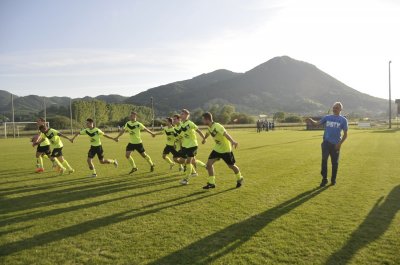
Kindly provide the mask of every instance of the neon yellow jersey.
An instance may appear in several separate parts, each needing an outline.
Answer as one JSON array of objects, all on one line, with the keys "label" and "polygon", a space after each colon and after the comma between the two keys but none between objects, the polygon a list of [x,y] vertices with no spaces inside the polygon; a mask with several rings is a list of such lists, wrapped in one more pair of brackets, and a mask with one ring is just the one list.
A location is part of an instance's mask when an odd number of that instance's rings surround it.
[{"label": "neon yellow jersey", "polygon": [[195,147],[198,146],[197,138],[195,132],[198,128],[196,124],[189,120],[187,120],[181,124],[181,130],[180,128],[182,139],[182,147],[187,148]]},{"label": "neon yellow jersey", "polygon": [[53,148],[62,148],[63,146],[63,144],[59,135],[60,134],[59,131],[55,130],[56,129],[49,128],[47,132],[44,133],[45,137],[49,140],[50,140],[51,146]]},{"label": "neon yellow jersey", "polygon": [[213,150],[219,153],[225,153],[232,152],[232,147],[230,141],[223,135],[226,131],[224,127],[220,124],[215,122],[210,126],[212,127],[208,127],[208,130],[210,134],[214,139],[215,143]]},{"label": "neon yellow jersey", "polygon": [[41,139],[43,139],[45,140],[38,145],[40,146],[48,146],[50,145],[50,141],[49,140],[44,134],[40,132],[39,135]]},{"label": "neon yellow jersey", "polygon": [[174,146],[175,144],[177,134],[174,127],[168,128],[169,127],[164,127],[162,131],[166,136],[167,140],[167,142],[166,144],[170,146]]},{"label": "neon yellow jersey", "polygon": [[125,131],[129,133],[130,137],[130,143],[135,144],[137,144],[142,143],[141,136],[141,130],[145,128],[145,126],[141,123],[137,121],[131,122],[133,121],[128,121],[125,125],[124,127]]},{"label": "neon yellow jersey", "polygon": [[100,146],[101,144],[100,136],[104,135],[104,132],[99,129],[95,127],[96,128],[91,129],[89,128],[83,129],[80,131],[80,135],[88,135],[90,138],[91,146]]}]

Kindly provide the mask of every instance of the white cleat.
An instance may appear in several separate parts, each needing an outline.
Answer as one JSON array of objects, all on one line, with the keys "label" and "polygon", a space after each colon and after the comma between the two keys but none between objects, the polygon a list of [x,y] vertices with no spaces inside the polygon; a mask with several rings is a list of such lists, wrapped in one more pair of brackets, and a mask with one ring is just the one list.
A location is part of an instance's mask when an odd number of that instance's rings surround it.
[{"label": "white cleat", "polygon": [[189,183],[190,182],[186,179],[184,179],[180,181],[180,184],[184,185],[188,185]]}]

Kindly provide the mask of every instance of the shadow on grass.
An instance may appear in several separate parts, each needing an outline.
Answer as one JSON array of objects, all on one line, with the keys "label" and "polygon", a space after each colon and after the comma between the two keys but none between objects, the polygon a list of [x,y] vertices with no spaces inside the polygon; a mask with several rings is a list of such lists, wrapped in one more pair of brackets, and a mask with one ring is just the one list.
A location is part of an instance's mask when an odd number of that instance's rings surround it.
[{"label": "shadow on grass", "polygon": [[372,242],[376,240],[385,233],[398,211],[400,211],[400,185],[398,185],[390,192],[383,203],[381,203],[384,198],[382,197],[378,200],[363,222],[360,225],[357,230],[352,233],[350,238],[342,248],[331,255],[325,264],[330,265],[348,264],[352,257],[361,249]]},{"label": "shadow on grass", "polygon": [[102,182],[83,186],[73,187],[65,189],[46,192],[14,198],[2,198],[0,199],[2,206],[0,209],[0,214],[7,214],[18,211],[34,209],[38,207],[44,207],[53,205],[96,197],[118,192],[148,187],[154,185],[158,185],[176,181],[175,175],[158,178],[159,179],[146,179],[141,181],[137,181],[133,178],[122,180],[114,180],[106,183]]},{"label": "shadow on grass", "polygon": [[229,253],[239,247],[250,239],[259,231],[266,227],[268,224],[286,214],[319,194],[327,188],[318,189],[318,188],[303,193],[277,206],[243,221],[239,223],[233,224],[215,233],[210,235],[179,250],[155,261],[149,264],[157,264],[161,265],[172,264],[208,264]]},{"label": "shadow on grass", "polygon": [[[180,197],[166,201],[152,204],[132,210],[125,211],[91,220],[78,224],[52,231],[44,233],[25,239],[14,242],[4,244],[0,246],[0,256],[4,256],[41,246],[85,233],[103,227],[151,214],[157,213],[168,208],[181,206],[189,203],[216,196],[235,189],[236,188],[229,189],[214,193],[203,191],[186,196]],[[175,201],[177,203],[168,204]],[[156,208],[152,207],[160,206]]]}]

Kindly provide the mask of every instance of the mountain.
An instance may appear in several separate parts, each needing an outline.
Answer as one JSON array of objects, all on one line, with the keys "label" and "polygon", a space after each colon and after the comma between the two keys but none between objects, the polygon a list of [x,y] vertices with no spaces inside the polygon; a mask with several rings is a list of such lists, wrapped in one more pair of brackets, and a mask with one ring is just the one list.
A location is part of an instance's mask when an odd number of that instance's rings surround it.
[{"label": "mountain", "polygon": [[[167,113],[173,110],[184,107],[186,102],[191,99],[193,94],[197,95],[202,93],[204,88],[220,82],[229,80],[242,74],[232,72],[227,70],[216,70],[216,71],[198,76],[188,80],[180,81],[169,84],[156,87],[140,93],[132,97],[129,98],[124,102],[137,105],[149,105],[152,96],[154,99],[155,105],[157,110],[163,113]],[[202,101],[188,107],[196,106],[197,107],[203,105]]]},{"label": "mountain", "polygon": [[153,88],[127,99],[127,103],[144,104],[149,102],[149,98],[153,97],[158,110],[164,112],[179,109],[185,107],[191,109],[204,108],[211,103],[234,104],[238,110],[255,114],[281,111],[306,114],[326,113],[334,101],[343,101],[345,113],[356,113],[375,116],[386,112],[387,100],[373,97],[355,90],[342,83],[311,64],[293,59],[287,56],[274,58],[244,73],[235,73],[225,70],[220,70],[199,76],[192,79],[173,83]]}]

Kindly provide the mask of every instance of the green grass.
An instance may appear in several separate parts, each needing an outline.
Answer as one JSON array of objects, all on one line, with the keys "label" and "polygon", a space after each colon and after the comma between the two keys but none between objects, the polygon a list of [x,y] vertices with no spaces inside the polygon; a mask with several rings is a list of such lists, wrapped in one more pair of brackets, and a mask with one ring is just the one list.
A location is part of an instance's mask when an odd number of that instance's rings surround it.
[{"label": "green grass", "polygon": [[[65,142],[64,154],[76,171],[73,175],[60,176],[50,171],[40,175],[33,173],[35,163],[34,150],[25,139],[0,141],[0,264],[242,264],[400,264],[400,147],[400,131],[350,130],[348,140],[342,148],[337,186],[324,189],[316,189],[319,183],[321,131],[277,131],[258,134],[252,131],[231,130],[232,135],[241,143],[239,149],[235,151],[236,160],[245,178],[244,187],[234,190],[235,178],[223,162],[217,163],[217,189],[208,191],[200,189],[206,182],[206,170],[199,169],[200,176],[192,179],[189,186],[179,186],[180,175],[177,171],[170,172],[167,164],[159,157],[165,143],[162,137],[154,139],[144,135],[145,148],[157,165],[156,173],[148,173],[149,167],[143,159],[134,153],[140,172],[128,177],[129,166],[123,154],[127,139],[123,137],[118,144],[107,139],[103,140],[106,157],[119,159],[121,166],[117,169],[109,165],[100,165],[95,161],[99,177],[89,179],[86,161],[88,139],[81,137],[73,144]],[[205,161],[212,147],[211,142],[200,146],[198,158]],[[45,165],[50,169],[50,163],[45,160]]]}]

